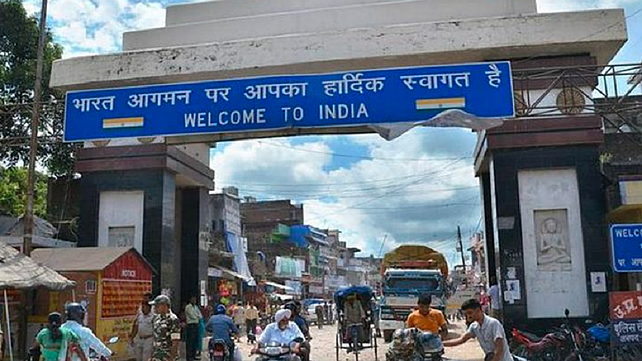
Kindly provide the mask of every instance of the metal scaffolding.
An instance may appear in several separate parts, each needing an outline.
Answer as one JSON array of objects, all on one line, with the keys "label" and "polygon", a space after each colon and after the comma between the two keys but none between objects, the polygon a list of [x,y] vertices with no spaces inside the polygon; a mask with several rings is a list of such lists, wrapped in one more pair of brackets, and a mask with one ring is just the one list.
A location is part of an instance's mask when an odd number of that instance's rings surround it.
[{"label": "metal scaffolding", "polygon": [[514,93],[516,118],[539,117],[557,117],[566,116],[599,115],[604,121],[606,126],[610,126],[619,131],[635,131],[640,132],[641,126],[632,121],[642,109],[642,100],[638,94],[642,71],[642,64],[614,64],[612,65],[590,65],[523,69],[513,70]]}]

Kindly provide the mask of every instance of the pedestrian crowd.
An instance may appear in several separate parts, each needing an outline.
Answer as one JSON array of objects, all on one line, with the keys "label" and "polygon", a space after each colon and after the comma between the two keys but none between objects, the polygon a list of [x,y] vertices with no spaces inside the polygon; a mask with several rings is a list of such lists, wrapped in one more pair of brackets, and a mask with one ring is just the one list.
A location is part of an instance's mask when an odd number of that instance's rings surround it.
[{"label": "pedestrian crowd", "polygon": [[[141,303],[129,334],[128,352],[138,361],[175,361],[178,357],[181,340],[185,341],[186,361],[195,361],[200,359],[205,331],[211,335],[210,343],[221,342],[228,348],[232,361],[241,361],[240,351],[234,347],[234,339],[239,340],[241,332],[244,328],[248,343],[258,343],[253,351],[257,353],[258,345],[270,342],[287,343],[296,340],[293,350],[300,361],[309,361],[311,335],[308,322],[302,315],[302,304],[293,300],[282,306],[260,309],[255,304],[238,302],[227,307],[221,304],[211,308],[201,308],[194,296],[181,310],[179,315],[172,313],[170,297],[162,295],[155,297],[147,293]],[[494,361],[507,361],[511,359],[504,332],[496,305],[495,284],[491,281],[490,298],[490,316],[484,312],[482,303],[475,299],[467,300],[462,307],[469,325],[465,334],[455,340],[447,340],[448,331],[447,321],[442,312],[431,307],[432,299],[430,294],[420,295],[416,309],[408,317],[406,324],[407,329],[413,328],[441,336],[444,340],[443,345],[447,347],[457,346],[475,337],[484,351]],[[97,357],[108,359],[113,353],[86,325],[86,309],[81,303],[71,303],[65,306],[65,315],[55,312],[49,314],[47,325],[37,335],[30,353],[33,360],[56,361],[88,361]],[[364,318],[366,313],[361,302],[351,294],[347,299],[342,313],[347,323],[359,324]],[[323,323],[334,318],[332,305],[318,302],[313,308],[319,328],[323,327]],[[266,317],[274,319],[269,325],[262,322]]]}]

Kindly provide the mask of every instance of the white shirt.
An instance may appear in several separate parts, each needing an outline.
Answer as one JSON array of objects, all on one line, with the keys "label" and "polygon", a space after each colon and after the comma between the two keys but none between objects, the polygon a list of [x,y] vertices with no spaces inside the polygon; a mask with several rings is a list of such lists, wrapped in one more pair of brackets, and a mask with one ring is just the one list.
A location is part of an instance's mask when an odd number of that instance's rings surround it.
[{"label": "white shirt", "polygon": [[500,292],[498,285],[494,285],[492,286],[491,286],[488,292],[489,295],[491,300],[491,309],[498,310],[500,310],[502,307]]},{"label": "white shirt", "polygon": [[495,351],[495,341],[498,339],[502,339],[503,345],[503,355],[498,359],[501,361],[513,361],[509,348],[503,327],[498,320],[488,316],[485,316],[481,326],[478,322],[473,322],[469,327],[467,332],[473,334],[478,341],[485,354]]},{"label": "white shirt", "polygon": [[305,339],[305,337],[302,333],[297,325],[293,322],[289,322],[288,327],[283,330],[280,329],[277,323],[272,323],[268,325],[261,335],[259,341],[261,344],[265,344],[269,343],[274,342],[281,344],[289,344],[298,338]]},{"label": "white shirt", "polygon": [[153,336],[153,319],[154,315],[151,311],[146,315],[142,312],[137,315],[138,334],[137,335],[141,337],[148,337]]},{"label": "white shirt", "polygon": [[[104,345],[93,333],[90,329],[81,325],[75,321],[69,320],[61,326],[72,331],[79,337],[79,344],[86,356],[88,355],[91,348],[100,356],[103,356],[109,358],[112,354],[111,350]],[[80,357],[76,354],[73,354],[71,360],[74,361],[80,361]],[[66,348],[61,350],[61,359],[64,359],[64,355],[66,355]]]}]

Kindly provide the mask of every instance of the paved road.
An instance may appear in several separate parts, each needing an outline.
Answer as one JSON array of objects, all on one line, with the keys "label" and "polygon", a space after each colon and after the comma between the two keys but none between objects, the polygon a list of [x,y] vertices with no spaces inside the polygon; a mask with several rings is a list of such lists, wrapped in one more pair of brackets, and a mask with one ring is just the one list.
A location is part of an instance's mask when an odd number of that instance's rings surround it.
[{"label": "paved road", "polygon": [[[336,361],[335,341],[336,337],[336,326],[325,326],[321,331],[315,326],[311,328],[312,338],[312,348],[311,361]],[[457,348],[450,348],[446,349],[445,356],[451,360],[472,361],[483,361],[483,354],[476,341],[472,340],[467,343]],[[244,336],[238,345],[242,351],[244,361],[254,360],[248,356],[252,347],[246,343],[246,339]],[[375,361],[374,352],[371,348],[361,351],[359,361]],[[383,339],[378,339],[378,351],[379,361],[385,361],[385,353],[388,348],[388,344],[384,344]],[[465,326],[462,322],[450,326],[451,333],[456,337],[463,332]],[[341,351],[339,355],[339,361],[354,361],[354,355]]]}]

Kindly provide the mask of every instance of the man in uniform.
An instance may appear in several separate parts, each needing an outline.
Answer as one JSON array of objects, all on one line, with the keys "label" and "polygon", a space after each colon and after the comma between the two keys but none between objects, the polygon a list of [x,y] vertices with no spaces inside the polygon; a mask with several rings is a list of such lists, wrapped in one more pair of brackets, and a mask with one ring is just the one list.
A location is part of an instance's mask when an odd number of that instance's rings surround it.
[{"label": "man in uniform", "polygon": [[141,304],[141,311],[137,316],[134,322],[129,338],[130,343],[133,347],[136,361],[147,361],[151,358],[153,347],[153,319],[154,315],[151,311],[151,307],[149,304],[149,300],[144,300]]},{"label": "man in uniform", "polygon": [[153,319],[153,332],[154,340],[151,361],[175,361],[178,356],[178,350],[181,337],[180,332],[180,322],[177,316],[170,310],[170,300],[168,296],[164,295],[158,295],[150,304],[154,306],[155,311],[155,315]]}]

